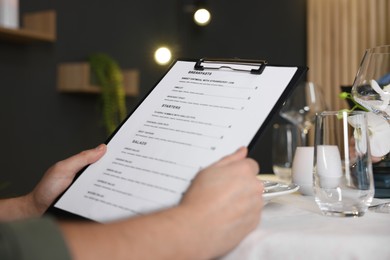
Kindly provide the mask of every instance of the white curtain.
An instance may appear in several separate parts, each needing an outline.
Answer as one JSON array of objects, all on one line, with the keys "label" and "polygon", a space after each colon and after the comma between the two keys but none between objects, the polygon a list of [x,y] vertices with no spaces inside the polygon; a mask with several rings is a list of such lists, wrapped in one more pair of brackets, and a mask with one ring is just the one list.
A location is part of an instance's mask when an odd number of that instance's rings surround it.
[{"label": "white curtain", "polygon": [[352,85],[356,73],[364,53],[365,49],[381,45],[390,44],[390,0],[307,0],[307,64],[309,68],[308,76],[308,80],[321,86],[326,98],[330,109],[335,110],[342,108],[347,108],[347,104],[338,97],[341,85]]}]

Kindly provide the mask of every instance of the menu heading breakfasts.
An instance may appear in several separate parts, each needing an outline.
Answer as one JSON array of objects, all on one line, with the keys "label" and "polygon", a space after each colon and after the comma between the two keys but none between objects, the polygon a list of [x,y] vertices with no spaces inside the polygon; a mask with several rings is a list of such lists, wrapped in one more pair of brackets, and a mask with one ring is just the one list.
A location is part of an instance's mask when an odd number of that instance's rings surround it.
[{"label": "menu heading breakfasts", "polygon": [[99,222],[106,222],[146,213],[173,206],[178,203],[192,180],[200,170],[242,146],[248,146],[256,135],[283,94],[291,89],[303,71],[297,67],[267,66],[261,75],[228,70],[198,71],[194,70],[195,62],[178,60],[143,101],[121,126],[107,144],[107,152],[99,161],[86,168],[72,185],[55,204],[54,207]]}]

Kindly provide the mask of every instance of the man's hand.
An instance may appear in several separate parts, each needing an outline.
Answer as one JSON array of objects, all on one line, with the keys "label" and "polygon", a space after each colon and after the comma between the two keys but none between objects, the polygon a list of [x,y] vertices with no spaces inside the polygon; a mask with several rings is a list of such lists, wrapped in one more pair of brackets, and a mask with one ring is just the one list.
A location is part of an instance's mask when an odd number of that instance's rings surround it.
[{"label": "man's hand", "polygon": [[71,183],[77,173],[86,166],[96,161],[102,157],[106,151],[106,145],[103,144],[94,149],[87,150],[62,161],[58,162],[50,168],[47,171],[32,192],[24,196],[8,199],[0,200],[0,220],[12,220],[39,216],[43,214],[54,201]]},{"label": "man's hand", "polygon": [[201,234],[199,243],[208,246],[210,251],[219,252],[228,250],[238,243],[241,239],[258,225],[262,206],[262,199],[263,187],[262,183],[256,176],[259,171],[259,166],[253,159],[246,158],[247,152],[247,148],[242,148],[233,154],[222,159],[199,173],[186,193],[182,201],[181,206],[188,207],[191,211],[194,219],[198,221],[199,228],[193,227]]},{"label": "man's hand", "polygon": [[106,151],[106,145],[102,144],[93,149],[83,151],[62,161],[58,162],[51,167],[47,171],[39,183],[29,195],[36,208],[38,214],[43,214],[53,202],[71,183],[76,175],[81,169],[90,164],[95,162],[103,156]]}]

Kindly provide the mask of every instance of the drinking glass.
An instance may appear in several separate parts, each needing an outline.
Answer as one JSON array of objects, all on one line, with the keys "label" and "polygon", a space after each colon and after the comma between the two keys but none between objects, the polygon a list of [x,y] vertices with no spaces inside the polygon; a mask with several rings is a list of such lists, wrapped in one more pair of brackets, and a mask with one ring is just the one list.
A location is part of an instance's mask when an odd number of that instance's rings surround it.
[{"label": "drinking glass", "polygon": [[337,216],[363,216],[371,202],[374,195],[374,188],[372,168],[366,112],[358,111],[353,112],[343,111],[326,111],[317,115],[316,119],[313,169],[314,175],[314,192],[316,202],[324,215]]},{"label": "drinking glass", "polygon": [[[372,48],[366,50],[355,78],[351,92],[354,100],[370,111],[382,118],[390,124],[390,45],[385,45]],[[382,133],[380,138],[374,138],[374,135],[371,136],[371,151],[373,156],[381,159],[380,163],[374,163],[374,176],[376,192],[375,197],[389,197],[390,193],[389,180],[390,182],[390,169],[389,142],[390,137],[388,133],[388,129],[386,134],[382,125]],[[374,127],[378,130],[379,120]],[[384,208],[382,211],[388,213]],[[376,210],[380,211],[381,209]]]},{"label": "drinking glass", "polygon": [[390,123],[390,48],[390,44],[369,49],[366,50],[353,84],[352,93],[354,100],[370,111],[382,116]]},{"label": "drinking glass", "polygon": [[282,108],[279,113],[281,117],[287,120],[291,123],[295,125],[299,128],[301,136],[301,142],[303,146],[309,145],[308,144],[307,136],[309,131],[312,127],[314,123],[316,113],[323,111],[327,109],[324,98],[323,94],[318,86],[311,82],[305,82],[304,84],[300,84],[294,91],[291,96],[287,99],[286,103]]},{"label": "drinking glass", "polygon": [[300,144],[300,139],[299,132],[298,128],[291,124],[274,124],[273,127],[272,155],[273,171],[277,177],[283,181],[287,182],[291,182],[291,169],[295,151],[296,147]]}]

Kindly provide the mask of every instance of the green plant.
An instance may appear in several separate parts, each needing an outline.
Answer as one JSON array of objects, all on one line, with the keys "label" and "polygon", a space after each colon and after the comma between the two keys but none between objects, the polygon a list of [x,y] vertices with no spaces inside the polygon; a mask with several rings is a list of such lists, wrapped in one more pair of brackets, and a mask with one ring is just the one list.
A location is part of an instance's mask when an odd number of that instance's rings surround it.
[{"label": "green plant", "polygon": [[342,110],[353,111],[357,109],[365,111],[369,111],[364,107],[360,105],[360,104],[355,101],[351,93],[345,92],[341,92],[339,95],[340,98],[344,100],[351,100],[354,105],[352,108],[348,109],[344,109]]},{"label": "green plant", "polygon": [[125,117],[127,113],[126,108],[126,102],[123,81],[122,71],[116,61],[108,55],[103,53],[97,53],[89,56],[89,62],[92,74],[95,79],[97,84],[101,87],[102,107],[103,119],[104,125],[108,134],[111,134]]},{"label": "green plant", "polygon": [[374,157],[381,158],[382,161],[387,158],[389,154],[390,150],[390,141],[388,137],[390,136],[390,126],[386,120],[381,116],[375,114],[356,102],[351,93],[343,92],[339,94],[339,98],[346,100],[350,100],[353,105],[353,107],[349,109],[343,109],[339,111],[339,115],[343,113],[343,111],[347,111],[351,112],[357,109],[367,112],[367,123],[369,131],[370,145],[371,149],[371,153]]}]

